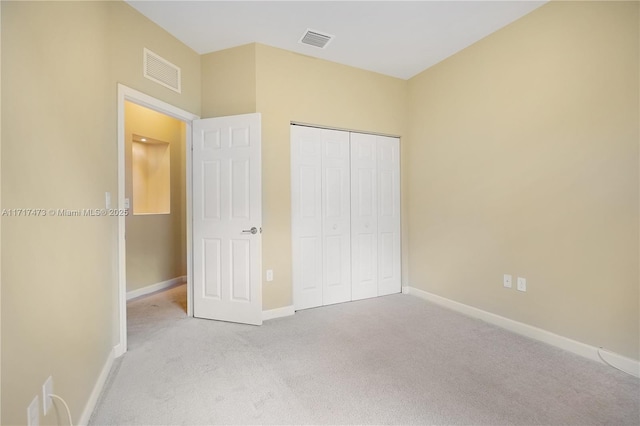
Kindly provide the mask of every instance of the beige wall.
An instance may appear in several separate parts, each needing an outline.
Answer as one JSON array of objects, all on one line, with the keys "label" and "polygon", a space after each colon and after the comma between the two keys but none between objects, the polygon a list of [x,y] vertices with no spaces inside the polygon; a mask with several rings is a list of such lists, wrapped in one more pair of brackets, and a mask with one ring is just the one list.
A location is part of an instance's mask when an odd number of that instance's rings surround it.
[{"label": "beige wall", "polygon": [[[186,242],[185,238],[186,218],[184,208],[186,204],[186,190],[183,177],[186,173],[184,136],[186,132],[185,124],[181,121],[130,102],[125,102],[125,139],[126,197],[131,200],[131,208],[126,219],[126,256],[127,292],[150,285],[186,275]],[[170,161],[170,214],[132,215],[136,200],[133,195],[132,160],[132,139],[134,134],[169,143]]]},{"label": "beige wall", "polygon": [[202,56],[202,117],[205,118],[250,113],[256,112],[256,44],[250,44],[207,54]]},{"label": "beige wall", "polygon": [[[109,52],[111,60],[105,65],[109,67],[112,79],[147,94],[160,99],[172,105],[200,116],[201,102],[201,61],[199,55],[122,1],[107,1],[109,15],[106,18]],[[182,78],[182,92],[178,93],[164,87],[144,77],[142,70],[142,52],[145,47],[181,68]],[[110,87],[114,92],[116,87]]]},{"label": "beige wall", "polygon": [[[272,309],[292,304],[291,251],[290,152],[290,122],[294,121],[331,127],[380,133],[400,136],[404,136],[406,115],[406,81],[258,44],[256,48],[256,111],[262,113],[263,181],[263,269],[274,269],[274,282],[264,282],[263,295],[263,309]],[[404,150],[404,139],[400,147]]]},{"label": "beige wall", "polygon": [[[409,264],[412,286],[595,346],[601,346],[632,358],[639,359],[639,251],[638,247],[639,217],[639,63],[638,2],[553,2],[418,75],[409,81],[410,140],[409,171]],[[525,277],[528,287],[526,294],[502,287],[503,274]]]},{"label": "beige wall", "polygon": [[[116,85],[120,82],[197,114],[200,108],[200,57],[123,2],[2,2],[2,154],[1,175],[3,208],[99,208],[104,206],[104,192],[109,191],[114,199],[117,191]],[[2,297],[1,318],[2,425],[25,424],[26,408],[48,376],[53,375],[55,391],[69,402],[75,424],[79,420],[105,361],[117,339],[116,320],[118,315],[115,248],[117,242],[116,219],[107,217],[2,217]],[[142,77],[142,47],[147,47],[183,68],[183,94],[177,94]],[[43,425],[58,423],[54,411],[40,420]]]}]

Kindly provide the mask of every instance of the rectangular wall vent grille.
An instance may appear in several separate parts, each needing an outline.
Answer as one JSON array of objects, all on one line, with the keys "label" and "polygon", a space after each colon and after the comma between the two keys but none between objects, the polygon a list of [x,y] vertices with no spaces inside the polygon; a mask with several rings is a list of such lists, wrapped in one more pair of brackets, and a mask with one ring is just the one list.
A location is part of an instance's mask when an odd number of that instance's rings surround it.
[{"label": "rectangular wall vent grille", "polygon": [[324,49],[334,37],[334,36],[328,34],[324,34],[313,30],[308,29],[299,41],[300,44],[305,44]]},{"label": "rectangular wall vent grille", "polygon": [[181,94],[181,69],[153,52],[145,48],[143,53],[144,63],[143,62],[144,77],[164,86]]}]

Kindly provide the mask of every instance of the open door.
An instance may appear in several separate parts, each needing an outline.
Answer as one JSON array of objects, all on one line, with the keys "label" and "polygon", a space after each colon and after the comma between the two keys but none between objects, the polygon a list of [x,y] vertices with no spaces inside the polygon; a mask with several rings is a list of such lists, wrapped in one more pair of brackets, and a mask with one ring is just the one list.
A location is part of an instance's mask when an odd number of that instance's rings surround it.
[{"label": "open door", "polygon": [[192,167],[193,176],[193,312],[195,317],[258,325],[262,324],[261,228],[262,224],[261,179],[261,117],[258,113],[198,120],[193,121]]}]

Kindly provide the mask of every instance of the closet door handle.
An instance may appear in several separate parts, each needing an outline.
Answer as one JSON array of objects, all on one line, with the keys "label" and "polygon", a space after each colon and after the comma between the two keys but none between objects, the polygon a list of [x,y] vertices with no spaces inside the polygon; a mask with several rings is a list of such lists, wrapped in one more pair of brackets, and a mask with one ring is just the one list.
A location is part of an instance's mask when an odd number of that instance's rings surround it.
[{"label": "closet door handle", "polygon": [[247,230],[243,230],[242,233],[257,234],[258,230],[256,227],[252,227],[251,229]]}]

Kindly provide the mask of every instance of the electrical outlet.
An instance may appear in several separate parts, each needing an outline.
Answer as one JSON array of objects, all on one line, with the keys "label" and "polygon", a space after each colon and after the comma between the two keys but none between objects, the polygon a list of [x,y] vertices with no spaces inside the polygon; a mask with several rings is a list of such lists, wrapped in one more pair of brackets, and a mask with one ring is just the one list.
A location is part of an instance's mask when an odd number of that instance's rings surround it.
[{"label": "electrical outlet", "polygon": [[503,284],[505,288],[512,288],[512,276],[508,274],[504,274],[503,280]]},{"label": "electrical outlet", "polygon": [[52,398],[48,395],[53,394],[53,381],[52,376],[49,376],[45,382],[42,387],[43,396],[43,412],[45,416],[52,407]]},{"label": "electrical outlet", "polygon": [[518,277],[517,280],[517,290],[524,292],[528,291],[527,290],[526,282],[526,278],[520,277]]},{"label": "electrical outlet", "polygon": [[105,208],[107,209],[111,209],[111,193],[109,192],[105,192]]},{"label": "electrical outlet", "polygon": [[37,394],[30,404],[27,409],[27,426],[39,426],[39,398]]},{"label": "electrical outlet", "polygon": [[267,270],[266,273],[266,281],[270,282],[273,281],[273,270]]}]

